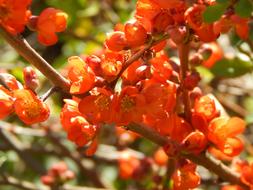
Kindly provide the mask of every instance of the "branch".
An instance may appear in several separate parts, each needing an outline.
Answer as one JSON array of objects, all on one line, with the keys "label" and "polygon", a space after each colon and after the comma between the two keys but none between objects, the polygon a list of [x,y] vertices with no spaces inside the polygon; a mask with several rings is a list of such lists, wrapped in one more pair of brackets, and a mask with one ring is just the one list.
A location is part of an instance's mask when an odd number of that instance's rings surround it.
[{"label": "branch", "polygon": [[189,91],[184,87],[184,83],[186,76],[187,78],[187,73],[189,69],[188,63],[189,51],[189,43],[185,44],[178,45],[178,51],[180,62],[180,77],[181,85],[182,95],[184,106],[184,112],[186,120],[189,121],[191,120],[191,108],[189,96]]},{"label": "branch", "polygon": [[123,67],[118,75],[118,76],[114,81],[113,79],[112,84],[115,85],[115,84],[124,72],[132,63],[136,61],[143,56],[143,53],[152,47],[169,38],[169,36],[168,35],[164,35],[163,37],[157,40],[151,42],[151,43],[144,45],[144,47],[142,48],[133,55],[124,63]]},{"label": "branch", "polygon": [[[237,184],[244,188],[245,190],[249,190],[250,188],[241,182],[240,177],[240,175],[232,170],[221,162],[211,156],[203,153],[199,155],[187,154],[186,154],[181,155],[199,165],[201,165],[208,169],[210,171],[214,173],[224,180],[229,182],[232,184]],[[152,128],[139,125],[132,123],[126,127],[130,130],[139,134],[153,142],[161,146],[163,146],[169,142],[171,141],[171,140],[164,136],[162,136]]]},{"label": "branch", "polygon": [[11,124],[7,123],[9,122],[0,121],[0,130],[3,129],[16,134],[21,135],[33,136],[40,137],[44,137],[46,136],[46,132],[44,130],[40,129],[27,128]]},{"label": "branch", "polygon": [[[20,188],[20,189],[27,190],[51,190],[51,188],[46,186],[43,186],[39,187],[30,182],[22,180],[20,180],[11,176],[8,176],[2,175],[2,179],[0,181],[0,186],[3,185],[9,185]],[[77,186],[63,185],[63,186],[58,188],[58,190],[108,190],[110,189],[95,188],[85,187]]]},{"label": "branch", "polygon": [[0,136],[19,156],[25,163],[28,166],[36,172],[42,175],[46,173],[45,169],[41,166],[41,164],[36,161],[33,157],[26,152],[25,153],[25,149],[20,141],[10,133],[6,130],[3,130],[1,127],[0,130]]},{"label": "branch", "polygon": [[9,33],[1,26],[0,27],[0,34],[15,50],[31,64],[34,66],[44,75],[56,86],[61,88],[64,92],[69,92],[69,81],[66,79],[59,73],[46,61],[31,47],[25,39],[20,36],[14,36]]},{"label": "branch", "polygon": [[93,183],[99,187],[103,188],[104,186],[96,172],[92,167],[92,169],[88,169],[83,163],[80,154],[77,153],[79,152],[72,152],[67,148],[66,147],[57,136],[56,136],[50,131],[48,131],[48,137],[55,145],[59,147],[64,155],[72,159],[76,164],[79,168],[83,175],[89,176],[91,178],[89,178]]}]

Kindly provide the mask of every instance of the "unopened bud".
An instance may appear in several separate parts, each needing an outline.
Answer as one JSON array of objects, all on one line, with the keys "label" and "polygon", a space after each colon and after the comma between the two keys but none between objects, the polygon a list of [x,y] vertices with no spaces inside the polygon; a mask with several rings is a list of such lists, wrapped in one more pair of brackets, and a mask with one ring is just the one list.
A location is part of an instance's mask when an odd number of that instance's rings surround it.
[{"label": "unopened bud", "polygon": [[25,87],[30,89],[34,91],[39,85],[39,81],[37,75],[35,71],[32,67],[25,67],[23,70],[24,81],[25,83]]},{"label": "unopened bud", "polygon": [[178,44],[182,44],[185,40],[187,34],[187,30],[185,26],[173,26],[175,27],[170,27],[168,30],[168,35],[169,33],[170,37],[174,43],[178,45]]},{"label": "unopened bud", "polygon": [[38,16],[33,16],[35,15],[31,16],[30,16],[28,20],[27,27],[30,29],[28,30],[34,31],[38,30],[37,29]]}]

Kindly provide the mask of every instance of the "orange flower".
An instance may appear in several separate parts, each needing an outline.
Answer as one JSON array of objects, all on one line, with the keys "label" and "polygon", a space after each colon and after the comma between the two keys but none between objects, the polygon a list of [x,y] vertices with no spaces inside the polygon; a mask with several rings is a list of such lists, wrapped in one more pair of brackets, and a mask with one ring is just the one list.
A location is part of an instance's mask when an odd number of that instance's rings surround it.
[{"label": "orange flower", "polygon": [[242,18],[236,15],[232,15],[231,18],[232,22],[233,20],[235,30],[237,35],[242,39],[245,40],[249,37],[249,31],[250,29],[248,24],[249,20],[250,19]]},{"label": "orange flower", "polygon": [[133,177],[134,172],[141,164],[140,160],[133,155],[130,151],[126,150],[120,153],[120,156],[118,161],[119,167],[119,174],[122,179],[129,179]]},{"label": "orange flower", "polygon": [[196,172],[196,164],[190,163],[189,161],[185,163],[183,163],[185,164],[178,169],[176,171],[173,175],[172,177],[173,181],[174,190],[187,190],[196,188],[200,183],[200,177]]},{"label": "orange flower", "polygon": [[69,58],[68,61],[70,65],[68,73],[68,78],[69,78],[71,82],[70,93],[75,94],[80,94],[84,93],[88,91],[94,86],[95,82],[95,75],[93,71],[88,65],[87,63],[83,61],[80,57],[76,56],[73,56]]},{"label": "orange flower", "polygon": [[0,73],[0,76],[4,81],[7,86],[11,91],[19,89],[23,89],[23,85],[18,81],[16,79],[13,75],[6,73]]},{"label": "orange flower", "polygon": [[124,60],[124,58],[122,54],[116,52],[112,52],[108,51],[102,56],[101,68],[104,76],[106,80],[110,81],[112,80],[118,75],[122,68]]},{"label": "orange flower", "polygon": [[144,112],[145,106],[145,97],[141,94],[139,92],[137,88],[133,86],[127,86],[123,88],[118,97],[114,108],[113,108],[116,113],[117,113],[116,117],[117,117],[115,122],[119,125],[126,125],[130,122],[139,122],[142,120],[142,116]]},{"label": "orange flower", "polygon": [[224,186],[220,189],[223,190],[242,190],[244,189],[239,186],[235,185],[227,185],[225,186]]},{"label": "orange flower", "polygon": [[168,57],[167,58],[164,54],[163,56],[157,57],[151,59],[150,62],[152,66],[151,69],[152,69],[153,79],[159,82],[163,83],[167,81],[170,77],[172,74],[172,66],[170,65]]},{"label": "orange flower", "polygon": [[160,11],[161,7],[156,3],[152,0],[138,0],[136,6],[136,15],[140,17],[146,18],[146,19],[150,20],[156,16]]},{"label": "orange flower", "polygon": [[185,15],[185,19],[190,27],[193,29],[203,42],[210,42],[216,40],[216,39],[218,36],[214,31],[213,24],[208,24],[204,23],[203,18],[203,14],[207,6],[199,4],[195,4],[186,10]]},{"label": "orange flower", "polygon": [[173,140],[179,143],[180,143],[192,132],[192,128],[191,127],[184,119],[176,115],[177,114],[173,114],[163,119],[162,119],[156,124],[156,128],[160,134],[167,136],[168,136]]},{"label": "orange flower", "polygon": [[203,96],[196,100],[195,101],[194,108],[194,112],[195,114],[203,116],[208,122],[210,121],[219,115],[219,112],[216,107],[215,104],[214,100],[207,95],[205,96]]},{"label": "orange flower", "polygon": [[14,102],[14,99],[9,91],[1,85],[0,86],[0,108],[1,106],[0,113],[0,119],[2,119],[9,115],[9,114],[13,112],[14,108],[13,106]]},{"label": "orange flower", "polygon": [[56,34],[54,33],[64,31],[66,28],[67,23],[67,19],[68,15],[60,10],[52,8],[48,8],[44,10],[43,10],[41,14],[39,15],[36,26],[36,30],[38,31],[38,39],[40,43],[47,46],[55,44],[58,40],[58,38]]},{"label": "orange flower", "polygon": [[243,132],[245,128],[245,123],[242,119],[235,117],[228,119],[221,117],[213,120],[210,124],[208,128],[208,139],[213,143],[225,154],[229,156],[235,156],[239,154],[243,149],[243,144],[240,139],[236,138],[235,136]]},{"label": "orange flower", "polygon": [[31,4],[31,0],[0,0],[0,24],[9,32],[15,35],[23,31],[26,24],[30,15],[30,11],[28,10],[27,9],[30,4]]},{"label": "orange flower", "polygon": [[215,63],[223,58],[223,52],[221,48],[217,43],[213,42],[211,43],[207,43],[209,44],[205,43],[202,47],[204,49],[209,49],[211,50],[211,54],[210,57],[209,57],[205,60],[204,60],[202,64],[206,67],[209,68],[211,68]]},{"label": "orange flower", "polygon": [[207,144],[207,139],[205,135],[201,132],[197,131],[193,131],[195,132],[192,132],[183,140],[182,145],[185,151],[196,154],[202,153],[201,152],[206,148]]},{"label": "orange flower", "polygon": [[158,4],[161,8],[165,9],[170,8],[172,8],[178,5],[179,4],[181,4],[181,1],[179,0],[168,0],[170,1],[166,0],[151,0],[156,3],[157,3],[157,6]]},{"label": "orange flower", "polygon": [[141,92],[145,97],[147,106],[149,108],[147,113],[157,118],[163,118],[166,114],[165,115],[166,112],[170,113],[174,110],[176,102],[176,85],[173,83],[161,84],[153,80],[146,80],[143,86],[143,88]]},{"label": "orange flower", "polygon": [[155,151],[154,155],[153,155],[155,163],[160,166],[166,166],[168,162],[168,157],[167,155],[162,148],[159,148],[159,149]]},{"label": "orange flower", "polygon": [[87,119],[93,123],[97,123],[101,122],[110,123],[112,122],[112,117],[114,113],[112,111],[112,105],[113,97],[111,92],[105,89],[101,88],[95,88],[91,91],[91,95],[89,96],[84,97],[80,102],[78,107],[80,112],[85,115]]},{"label": "orange flower", "polygon": [[78,102],[74,100],[68,99],[66,99],[64,100],[65,104],[61,111],[60,118],[62,126],[65,131],[68,131],[70,126],[71,126],[73,122],[72,118],[74,118],[80,116],[81,116],[81,114],[78,109]]},{"label": "orange flower", "polygon": [[24,89],[20,89],[22,90],[15,90],[14,93],[15,100],[14,104],[14,108],[16,113],[21,120],[28,125],[45,121],[49,116],[49,109],[46,104],[41,101],[36,95],[35,93],[30,90]]},{"label": "orange flower", "polygon": [[64,100],[66,103],[62,109],[60,117],[62,125],[64,129],[67,133],[68,135],[68,139],[73,142],[78,146],[82,146],[86,145],[89,141],[93,140],[97,134],[98,126],[89,124],[88,122],[78,110],[78,102],[74,100]]},{"label": "orange flower", "polygon": [[124,32],[119,31],[115,31],[107,35],[107,38],[105,42],[106,47],[112,51],[120,51],[124,49],[126,46],[127,48],[127,43]]},{"label": "orange flower", "polygon": [[228,15],[223,16],[220,20],[216,21],[214,25],[215,33],[227,33],[233,26],[234,28],[236,33],[241,39],[246,40],[249,36],[249,29],[250,29],[248,24],[249,20],[248,18],[242,18],[237,15],[233,14],[233,15],[226,16]]},{"label": "orange flower", "polygon": [[147,32],[145,28],[142,26],[140,22],[136,21],[126,22],[124,30],[126,39],[129,46],[133,48],[136,47],[143,45],[146,41],[148,36],[147,37]]}]

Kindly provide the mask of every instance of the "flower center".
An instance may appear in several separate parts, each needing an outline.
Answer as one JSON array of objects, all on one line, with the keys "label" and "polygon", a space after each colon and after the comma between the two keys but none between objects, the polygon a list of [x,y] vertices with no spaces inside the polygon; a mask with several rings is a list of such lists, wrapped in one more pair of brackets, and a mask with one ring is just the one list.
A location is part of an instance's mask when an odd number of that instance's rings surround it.
[{"label": "flower center", "polygon": [[95,102],[96,106],[98,106],[100,110],[107,110],[109,109],[110,99],[109,97],[101,94],[96,98]]},{"label": "flower center", "polygon": [[121,109],[125,112],[129,112],[132,108],[133,107],[135,106],[135,102],[133,98],[132,98],[127,95],[123,97],[121,101]]}]

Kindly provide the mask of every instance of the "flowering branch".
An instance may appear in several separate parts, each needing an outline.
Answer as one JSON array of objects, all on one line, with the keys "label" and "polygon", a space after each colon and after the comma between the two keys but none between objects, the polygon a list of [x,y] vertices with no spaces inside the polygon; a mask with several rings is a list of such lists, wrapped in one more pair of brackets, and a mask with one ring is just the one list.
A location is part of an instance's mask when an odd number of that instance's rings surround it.
[{"label": "flowering branch", "polygon": [[[199,155],[189,154],[182,154],[182,156],[188,159],[199,165],[201,165],[208,169],[210,171],[216,174],[221,178],[226,181],[230,182],[232,184],[237,184],[244,188],[246,190],[250,189],[250,188],[241,182],[239,174],[233,171],[228,167],[221,162],[211,156],[203,153]],[[164,136],[162,136],[153,129],[151,128],[132,123],[126,127],[130,130],[139,134],[153,142],[161,146],[163,146],[171,142],[171,140]]]},{"label": "flowering branch", "polygon": [[[9,34],[2,28],[0,28],[0,35],[4,37],[8,43],[9,43],[28,61],[35,66],[39,70],[53,83],[57,86],[61,88],[63,91],[68,92],[69,84],[67,80],[63,77],[52,67],[42,58],[36,53],[24,39],[17,37],[15,37]],[[197,155],[189,154],[185,154],[181,155],[191,160],[196,163],[205,167],[216,174],[223,179],[233,184],[237,184],[246,189],[250,189],[246,185],[241,182],[239,174],[236,173],[220,162],[213,158],[204,154]],[[157,144],[163,146],[169,142],[170,140],[166,137],[161,136],[161,135],[151,128],[145,127],[135,124],[128,125],[128,129],[139,134]],[[182,73],[184,73],[182,76],[186,76],[184,75],[187,70],[186,64],[188,59],[187,46],[182,46],[179,50],[179,55],[183,68]],[[148,45],[138,52],[131,58],[127,61],[122,71],[123,72],[131,63],[140,58],[145,51],[153,45]],[[190,109],[187,102],[186,107],[186,114],[189,110]]]}]

